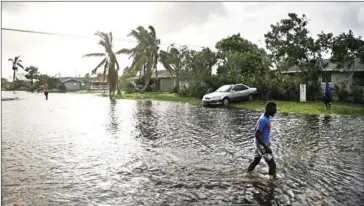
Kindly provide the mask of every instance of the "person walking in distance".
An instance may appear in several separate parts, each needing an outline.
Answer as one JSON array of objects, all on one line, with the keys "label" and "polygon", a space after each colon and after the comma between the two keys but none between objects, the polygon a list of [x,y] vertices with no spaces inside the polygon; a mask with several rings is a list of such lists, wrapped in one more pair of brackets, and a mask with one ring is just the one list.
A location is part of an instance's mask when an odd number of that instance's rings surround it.
[{"label": "person walking in distance", "polygon": [[332,100],[331,91],[335,89],[331,87],[330,87],[328,82],[325,83],[324,94],[324,103],[326,107],[327,110],[331,110],[331,102]]},{"label": "person walking in distance", "polygon": [[48,90],[48,85],[47,82],[44,86],[44,94],[47,101],[48,99],[48,93],[47,88]]},{"label": "person walking in distance", "polygon": [[271,129],[271,118],[276,114],[277,110],[277,106],[275,102],[268,102],[265,107],[265,113],[261,115],[256,124],[255,131],[255,148],[254,159],[250,164],[247,171],[250,175],[254,169],[259,163],[263,157],[267,163],[269,167],[269,174],[273,179],[277,179],[276,170],[276,165],[274,157],[272,151],[270,147],[271,143],[270,139]]}]

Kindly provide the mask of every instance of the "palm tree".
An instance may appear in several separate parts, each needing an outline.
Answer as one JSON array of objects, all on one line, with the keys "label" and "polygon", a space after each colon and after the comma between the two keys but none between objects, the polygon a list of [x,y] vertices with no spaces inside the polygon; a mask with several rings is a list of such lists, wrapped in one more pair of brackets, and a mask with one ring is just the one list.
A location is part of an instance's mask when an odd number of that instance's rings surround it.
[{"label": "palm tree", "polygon": [[105,51],[105,53],[92,53],[84,55],[83,57],[104,57],[102,61],[98,64],[96,68],[92,70],[92,74],[96,74],[98,69],[102,66],[104,66],[104,67],[103,75],[104,81],[107,76],[107,81],[109,85],[109,97],[111,98],[115,93],[115,89],[117,89],[119,94],[120,92],[118,85],[118,76],[119,66],[118,62],[116,58],[116,53],[113,52],[113,37],[111,31],[110,33],[96,32],[95,36],[96,35],[98,36],[102,39],[100,39],[98,44],[104,47]]},{"label": "palm tree", "polygon": [[19,56],[15,56],[15,58],[14,59],[10,59],[8,60],[12,62],[13,78],[13,84],[15,87],[16,75],[16,71],[18,71],[18,67],[21,67],[23,70],[24,68],[22,64],[19,64],[23,61],[20,58],[20,54]]},{"label": "palm tree", "polygon": [[132,72],[144,70],[144,77],[145,83],[144,87],[139,92],[144,92],[148,85],[151,79],[152,72],[155,71],[156,77],[154,86],[154,90],[156,90],[156,84],[158,81],[158,75],[157,66],[158,62],[161,62],[167,71],[173,76],[173,71],[167,62],[167,57],[168,53],[159,49],[160,40],[156,36],[156,32],[153,26],[148,27],[149,31],[140,25],[136,30],[132,30],[128,36],[133,36],[137,41],[137,46],[131,49],[123,49],[117,52],[118,54],[121,53],[128,54],[131,56],[128,58],[133,58],[133,62],[130,68],[130,72]]}]

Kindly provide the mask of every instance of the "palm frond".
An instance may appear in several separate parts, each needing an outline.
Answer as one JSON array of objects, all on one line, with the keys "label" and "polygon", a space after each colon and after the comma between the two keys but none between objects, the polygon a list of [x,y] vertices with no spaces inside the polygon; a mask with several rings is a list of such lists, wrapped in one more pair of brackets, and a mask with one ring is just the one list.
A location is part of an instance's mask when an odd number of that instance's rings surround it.
[{"label": "palm frond", "polygon": [[154,27],[150,25],[148,27],[150,31],[151,36],[154,38],[156,38],[156,32]]},{"label": "palm frond", "polygon": [[89,53],[91,54],[87,54],[82,57],[103,57],[106,55],[103,53]]},{"label": "palm frond", "polygon": [[10,58],[9,57],[8,61],[14,62],[14,60]]},{"label": "palm frond", "polygon": [[23,69],[25,68],[19,63],[16,64],[16,65],[22,68]]},{"label": "palm frond", "polygon": [[122,49],[116,52],[114,53],[117,54],[132,54],[133,50],[131,49]]},{"label": "palm frond", "polygon": [[97,67],[91,71],[92,76],[94,74],[96,74],[98,68],[100,67],[105,63],[106,59],[105,57],[100,63],[101,64],[97,65]]},{"label": "palm frond", "polygon": [[113,40],[113,36],[111,31],[109,34],[110,44],[112,45]]}]

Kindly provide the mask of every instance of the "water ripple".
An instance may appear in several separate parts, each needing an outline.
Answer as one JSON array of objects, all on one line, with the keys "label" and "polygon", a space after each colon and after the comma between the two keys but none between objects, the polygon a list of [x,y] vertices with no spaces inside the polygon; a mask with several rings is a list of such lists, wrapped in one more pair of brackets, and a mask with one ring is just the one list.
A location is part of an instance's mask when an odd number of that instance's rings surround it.
[{"label": "water ripple", "polygon": [[[30,94],[18,92],[21,101],[3,101],[2,128],[2,204],[49,205],[220,205],[227,204],[296,205],[360,205],[364,200],[363,147],[364,117],[330,116],[306,116],[290,114],[277,114],[273,121],[272,139],[279,172],[282,178],[279,182],[271,183],[263,178],[247,178],[244,172],[251,160],[254,149],[252,136],[255,123],[261,113],[244,110],[205,107],[180,103],[123,100],[116,101],[89,95],[65,94],[51,94],[46,102],[42,94]],[[267,175],[268,171],[266,163],[262,162],[257,166],[257,175]]]}]

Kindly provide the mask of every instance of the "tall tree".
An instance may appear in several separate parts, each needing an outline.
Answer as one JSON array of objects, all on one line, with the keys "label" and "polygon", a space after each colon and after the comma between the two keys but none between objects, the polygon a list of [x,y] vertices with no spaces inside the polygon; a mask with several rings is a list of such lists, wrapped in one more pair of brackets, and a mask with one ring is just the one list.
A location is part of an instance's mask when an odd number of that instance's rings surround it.
[{"label": "tall tree", "polygon": [[26,74],[25,75],[26,78],[31,80],[31,85],[33,85],[33,80],[37,78],[38,78],[38,77],[40,73],[38,72],[38,68],[34,66],[29,66],[31,67],[28,67],[24,70],[28,73]]},{"label": "tall tree", "polygon": [[103,53],[92,53],[84,55],[84,57],[103,57],[103,60],[97,65],[95,69],[92,70],[92,74],[96,74],[98,69],[102,66],[104,66],[103,76],[105,81],[106,76],[107,77],[107,81],[109,85],[109,95],[110,99],[115,94],[115,90],[118,89],[118,93],[120,93],[118,86],[118,77],[119,65],[115,55],[120,53],[114,53],[113,50],[113,37],[111,31],[110,33],[96,32],[95,36],[96,35],[100,37],[99,43],[98,44],[102,46],[105,50],[105,52]]},{"label": "tall tree", "polygon": [[16,76],[16,72],[18,71],[18,67],[22,68],[23,70],[24,68],[22,64],[21,65],[22,60],[20,58],[20,54],[19,56],[15,56],[15,58],[14,59],[10,59],[8,60],[12,62],[13,78],[13,84],[15,88]]},{"label": "tall tree", "polygon": [[221,75],[233,77],[237,80],[239,76],[251,76],[255,77],[259,75],[261,76],[269,70],[270,60],[264,49],[260,48],[255,44],[241,37],[239,33],[223,39],[216,43],[216,47],[218,50],[218,54],[220,65],[218,69],[218,74]]},{"label": "tall tree", "polygon": [[[134,48],[130,49],[123,49],[117,52],[118,54],[123,53],[129,55],[129,58],[133,58],[133,61],[130,67],[130,72],[139,71],[143,71],[144,83],[144,87],[139,92],[144,92],[151,80],[151,75],[154,70],[156,75],[156,83],[158,82],[158,74],[157,65],[159,61],[172,76],[173,72],[170,66],[166,63],[168,55],[166,51],[159,50],[159,46],[160,40],[156,37],[156,32],[153,26],[149,26],[147,31],[144,27],[140,26],[135,29],[137,30],[133,30],[127,35],[133,37],[137,40],[137,44]],[[154,89],[156,89],[156,84],[155,85]]]},{"label": "tall tree", "polygon": [[364,42],[361,38],[359,35],[359,37],[355,37],[353,32],[350,29],[348,33],[343,33],[335,37],[334,38],[332,44],[332,54],[331,61],[335,63],[337,63],[339,69],[344,69],[348,71],[349,73],[349,77],[353,77],[352,76],[355,71],[357,66],[359,66],[359,63],[364,63]]},{"label": "tall tree", "polygon": [[265,41],[267,48],[272,52],[272,59],[275,64],[282,62],[285,62],[286,68],[297,66],[299,68],[302,81],[308,84],[312,93],[312,98],[315,98],[315,93],[320,89],[319,79],[321,71],[325,66],[323,63],[323,52],[327,52],[332,38],[332,34],[320,34],[316,40],[309,36],[309,32],[306,27],[308,24],[308,19],[304,14],[300,17],[294,13],[289,13],[287,18],[283,19],[274,25],[271,25],[271,30],[265,35]]}]

